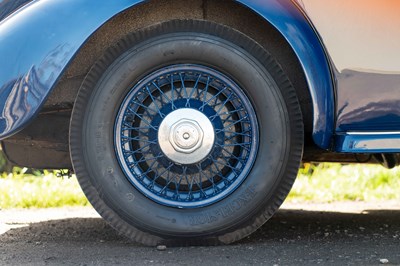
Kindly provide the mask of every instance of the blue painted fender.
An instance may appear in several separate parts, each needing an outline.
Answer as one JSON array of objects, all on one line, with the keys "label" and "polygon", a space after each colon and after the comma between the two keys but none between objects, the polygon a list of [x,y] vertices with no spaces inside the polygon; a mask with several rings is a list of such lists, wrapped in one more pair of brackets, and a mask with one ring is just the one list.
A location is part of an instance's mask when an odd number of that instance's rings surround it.
[{"label": "blue painted fender", "polygon": [[313,108],[313,141],[320,147],[324,149],[331,148],[335,119],[335,104],[333,74],[329,62],[327,53],[317,32],[303,10],[293,1],[288,0],[284,1],[280,0],[267,1],[257,0],[240,0],[238,1],[247,6],[260,15],[271,24],[285,37],[297,56],[305,74],[312,100]]},{"label": "blue painted fender", "polygon": [[[0,139],[6,138],[21,129],[37,114],[60,77],[79,49],[91,35],[102,25],[119,13],[144,1],[138,0],[99,1],[95,0],[39,0],[28,4],[4,20],[0,24]],[[313,124],[313,137],[316,144],[323,148],[329,148],[333,134],[334,120],[334,97],[333,82],[327,57],[323,46],[316,32],[306,16],[296,4],[289,0],[237,0],[242,4],[253,10],[278,29],[292,47],[302,66],[308,83],[312,99],[314,111]]]},{"label": "blue painted fender", "polygon": [[0,139],[6,138],[24,127],[39,111],[59,78],[84,42],[103,24],[115,15],[132,6],[141,2],[140,0],[129,0],[107,1],[87,0],[40,0],[31,2],[4,20],[0,24]]}]

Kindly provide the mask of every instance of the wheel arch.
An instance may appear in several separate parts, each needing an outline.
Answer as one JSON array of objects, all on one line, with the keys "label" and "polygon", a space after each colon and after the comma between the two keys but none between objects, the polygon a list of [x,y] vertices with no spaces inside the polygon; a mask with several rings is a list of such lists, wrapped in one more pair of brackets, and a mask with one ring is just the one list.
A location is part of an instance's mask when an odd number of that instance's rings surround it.
[{"label": "wheel arch", "polygon": [[[226,1],[194,0],[190,1],[174,0],[168,0],[161,3],[153,1],[134,6],[116,16],[101,27],[92,35],[77,53],[74,60],[62,77],[46,104],[50,105],[62,98],[73,100],[85,75],[96,60],[104,53],[105,49],[120,39],[128,32],[134,31],[161,21],[173,19],[202,19],[209,20],[235,28],[255,40],[268,50],[272,52],[289,77],[296,89],[304,117],[306,139],[312,139],[319,147],[327,149],[330,145],[333,132],[334,118],[334,108],[333,83],[327,56],[323,46],[317,34],[304,13],[292,1],[285,1],[286,5],[279,5],[278,1],[272,0],[270,5],[261,4],[257,1]],[[291,22],[289,26],[285,24],[285,21]],[[180,6],[179,10],[173,7]],[[293,30],[297,32],[293,36]],[[221,16],[223,10],[225,15]],[[306,36],[303,41],[302,36]]]},{"label": "wheel arch", "polygon": [[[40,92],[42,100],[38,102],[23,115],[20,121],[16,122],[0,134],[2,138],[9,136],[26,126],[40,110],[54,109],[60,106],[64,109],[72,106],[81,83],[86,74],[97,58],[103,54],[105,49],[117,41],[128,32],[165,20],[186,18],[211,20],[234,28],[244,33],[274,53],[278,62],[287,74],[297,91],[304,116],[306,135],[312,135],[315,143],[322,148],[329,148],[334,122],[334,108],[333,85],[327,57],[321,42],[306,16],[295,3],[289,0],[282,1],[272,0],[267,4],[254,0],[223,1],[201,0],[186,1],[182,0],[150,1],[145,2],[139,1],[126,1],[118,7],[119,11],[113,13],[110,20],[106,19],[104,24],[99,23],[94,33],[85,36],[82,32],[76,34],[82,39],[77,42],[81,42],[69,61],[61,62],[51,80],[47,80],[43,87],[31,89]],[[16,82],[32,75],[32,68],[27,68],[24,73],[21,62],[17,64],[19,75]],[[37,6],[32,5],[30,12],[34,9],[40,13],[41,8],[48,8],[48,3],[39,1]],[[34,66],[36,62],[29,62],[25,59],[22,64]],[[36,65],[40,63],[43,58],[37,58]],[[59,8],[65,3],[53,4]],[[22,29],[26,31],[29,27],[25,25]],[[11,87],[5,83],[6,88]],[[92,3],[83,8],[88,8]],[[3,23],[3,28],[8,23]],[[32,82],[31,86],[37,85]]]}]

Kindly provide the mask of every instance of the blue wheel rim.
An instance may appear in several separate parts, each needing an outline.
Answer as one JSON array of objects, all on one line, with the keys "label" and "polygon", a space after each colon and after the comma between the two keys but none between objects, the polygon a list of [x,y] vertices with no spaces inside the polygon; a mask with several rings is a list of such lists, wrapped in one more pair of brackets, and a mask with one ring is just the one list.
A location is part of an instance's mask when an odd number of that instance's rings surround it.
[{"label": "blue wheel rim", "polygon": [[[132,86],[122,103],[116,118],[114,128],[114,139],[116,156],[123,172],[134,187],[147,197],[160,204],[171,207],[182,208],[192,208],[203,207],[218,202],[236,190],[247,177],[256,159],[259,140],[258,124],[256,114],[249,100],[237,83],[219,71],[202,65],[178,64],[159,69]],[[174,162],[163,153],[158,142],[157,131],[165,116],[181,108],[191,108],[201,112],[210,120],[214,128],[215,138],[214,144],[209,154],[200,161],[192,164],[182,164]]]}]

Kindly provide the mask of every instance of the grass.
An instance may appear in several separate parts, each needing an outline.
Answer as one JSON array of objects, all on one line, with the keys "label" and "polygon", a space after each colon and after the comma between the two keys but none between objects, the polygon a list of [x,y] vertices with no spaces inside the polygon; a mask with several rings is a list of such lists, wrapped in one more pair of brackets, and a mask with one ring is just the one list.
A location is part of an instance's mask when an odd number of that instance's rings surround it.
[{"label": "grass", "polygon": [[13,208],[44,208],[66,206],[84,206],[89,204],[86,198],[81,190],[75,176],[70,177],[56,177],[57,172],[50,172],[46,171],[42,174],[39,172],[31,174],[23,173],[28,169],[24,168],[19,171],[15,171],[11,174],[3,173],[0,179],[0,209]]},{"label": "grass", "polygon": [[321,203],[337,201],[369,201],[400,200],[400,166],[389,170],[377,165],[356,164],[348,165],[343,165],[331,163],[324,163],[318,165],[306,164],[300,170],[292,190],[288,197],[287,201],[298,202],[316,202]]},{"label": "grass", "polygon": [[[377,165],[345,165],[324,163],[318,165],[306,164],[300,170],[298,176],[291,192],[287,200],[291,202],[315,202],[319,203],[339,201],[369,201],[400,200],[400,167],[389,170]],[[69,206],[78,206],[89,205],[79,186],[75,176],[69,178],[56,176],[57,172],[35,172],[31,174],[26,173],[27,169],[14,168],[13,174],[3,173],[0,177],[0,209],[13,208],[39,208]]]}]

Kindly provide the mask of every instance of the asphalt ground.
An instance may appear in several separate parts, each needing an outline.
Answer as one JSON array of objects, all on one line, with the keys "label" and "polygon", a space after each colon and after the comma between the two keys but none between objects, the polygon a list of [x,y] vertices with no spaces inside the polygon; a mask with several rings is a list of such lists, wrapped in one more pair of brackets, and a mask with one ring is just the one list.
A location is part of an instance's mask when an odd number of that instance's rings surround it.
[{"label": "asphalt ground", "polygon": [[345,265],[400,265],[400,202],[365,203],[352,203],[316,204],[285,204],[273,218],[253,235],[237,243],[228,246],[194,247],[168,247],[161,252],[154,247],[145,247],[132,242],[121,236],[104,222],[91,207],[79,208],[36,209],[22,210],[0,210],[0,265],[171,265]]}]

